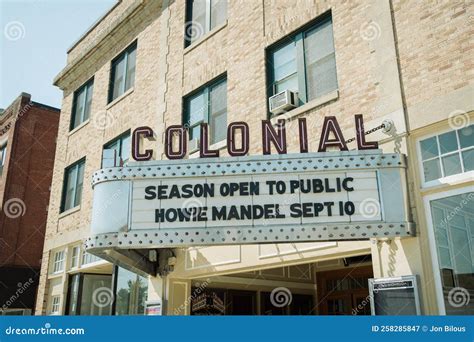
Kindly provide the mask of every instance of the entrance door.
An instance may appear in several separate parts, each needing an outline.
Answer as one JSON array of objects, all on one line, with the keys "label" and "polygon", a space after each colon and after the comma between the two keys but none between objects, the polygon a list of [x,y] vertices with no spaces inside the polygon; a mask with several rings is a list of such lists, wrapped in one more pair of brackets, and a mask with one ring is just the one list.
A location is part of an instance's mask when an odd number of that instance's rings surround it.
[{"label": "entrance door", "polygon": [[370,305],[368,285],[368,279],[373,277],[372,266],[357,267],[317,273],[318,289],[319,313],[323,315],[370,315]]},{"label": "entrance door", "polygon": [[326,312],[323,314],[328,315],[350,315],[352,308],[352,295],[348,294],[338,294],[330,296],[325,299],[325,304],[324,304]]},{"label": "entrance door", "polygon": [[256,315],[256,292],[248,291],[229,290],[228,294],[229,302],[227,315]]}]

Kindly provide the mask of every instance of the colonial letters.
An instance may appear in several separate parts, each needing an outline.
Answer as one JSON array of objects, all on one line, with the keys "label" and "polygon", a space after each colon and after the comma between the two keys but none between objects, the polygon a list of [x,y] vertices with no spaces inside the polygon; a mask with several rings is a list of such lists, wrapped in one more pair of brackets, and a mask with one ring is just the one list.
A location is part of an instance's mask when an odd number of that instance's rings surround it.
[{"label": "colonial letters", "polygon": [[[270,120],[263,120],[261,126],[262,148],[263,154],[267,155],[272,153],[272,149],[279,154],[287,154],[287,134],[284,120],[280,119],[274,127]],[[348,150],[347,144],[337,120],[333,115],[324,118],[318,146],[318,152],[326,152],[328,148],[335,148],[343,151]],[[230,156],[243,156],[248,154],[250,135],[248,123],[243,122],[231,122],[227,128],[227,151]],[[188,133],[183,125],[171,125],[165,131],[165,154],[168,159],[183,159],[187,154]],[[153,130],[148,127],[140,127],[134,130],[132,137],[132,156],[136,161],[152,160],[152,150],[142,150],[139,145],[142,138],[153,139]],[[199,149],[201,158],[214,158],[219,157],[219,150],[210,148],[209,137],[209,125],[202,122],[200,132],[200,144]],[[358,114],[355,118],[355,133],[358,150],[378,149],[378,143],[366,141],[362,115]],[[300,153],[308,153],[308,130],[305,118],[298,118],[298,127]]]}]

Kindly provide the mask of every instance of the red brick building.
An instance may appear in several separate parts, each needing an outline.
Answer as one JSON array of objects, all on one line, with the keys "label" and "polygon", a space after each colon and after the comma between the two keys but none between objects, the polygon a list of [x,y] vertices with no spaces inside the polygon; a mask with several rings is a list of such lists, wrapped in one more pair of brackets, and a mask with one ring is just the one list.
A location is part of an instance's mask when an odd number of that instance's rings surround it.
[{"label": "red brick building", "polygon": [[27,314],[33,309],[38,283],[47,217],[47,213],[55,152],[60,110],[55,108],[32,101],[30,94],[22,93],[11,105],[0,114],[0,278],[0,314]]}]

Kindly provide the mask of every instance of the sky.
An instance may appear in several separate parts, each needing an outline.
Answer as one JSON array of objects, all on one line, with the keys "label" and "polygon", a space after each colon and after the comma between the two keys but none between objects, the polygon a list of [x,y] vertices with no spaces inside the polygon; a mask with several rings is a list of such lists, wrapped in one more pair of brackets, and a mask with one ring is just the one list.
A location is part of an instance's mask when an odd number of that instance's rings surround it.
[{"label": "sky", "polygon": [[116,0],[0,0],[0,108],[7,108],[21,92],[30,93],[32,101],[59,108],[61,107],[62,91],[53,85],[53,79],[66,65],[67,51],[80,36],[115,4]]}]

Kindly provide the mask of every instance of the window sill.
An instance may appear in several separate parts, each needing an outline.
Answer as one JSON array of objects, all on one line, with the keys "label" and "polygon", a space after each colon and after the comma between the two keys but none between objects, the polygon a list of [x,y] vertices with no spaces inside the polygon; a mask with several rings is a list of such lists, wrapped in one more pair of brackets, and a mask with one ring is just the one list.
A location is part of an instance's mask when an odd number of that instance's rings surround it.
[{"label": "window sill", "polygon": [[184,49],[184,55],[185,55],[201,44],[206,41],[220,31],[225,27],[227,26],[227,19],[225,22],[218,26],[217,26],[196,41],[193,42],[188,46]]},{"label": "window sill", "polygon": [[286,113],[275,116],[271,118],[272,125],[276,124],[278,120],[282,119],[286,120],[290,120],[302,114],[315,108],[323,105],[339,98],[339,90],[335,90],[318,98],[314,99],[309,102]]},{"label": "window sill", "polygon": [[[227,145],[227,140],[225,139],[223,140],[211,145],[209,148],[213,150],[220,150],[224,149]],[[197,149],[189,154],[189,159],[198,158],[199,156],[199,149]]]},{"label": "window sill", "polygon": [[90,119],[87,119],[87,120],[83,122],[79,125],[70,131],[69,131],[67,135],[68,137],[72,135],[88,124],[90,121]]},{"label": "window sill", "polygon": [[51,273],[48,275],[48,279],[52,279],[59,278],[63,275],[64,271],[59,271],[61,272]]},{"label": "window sill", "polygon": [[99,266],[110,264],[108,261],[102,259],[102,260],[95,261],[90,263],[81,265],[80,270],[82,271]]},{"label": "window sill", "polygon": [[434,180],[422,183],[421,194],[424,195],[434,192],[446,190],[446,187],[457,186],[469,183],[474,177],[474,171],[468,171],[466,172],[448,176]]},{"label": "window sill", "polygon": [[79,211],[81,208],[81,206],[79,204],[78,206],[74,207],[63,212],[59,214],[58,219],[61,219],[69,215]]},{"label": "window sill", "polygon": [[108,104],[106,105],[105,109],[107,110],[109,109],[118,103],[122,100],[129,95],[134,92],[134,87],[133,87],[129,89],[121,95]]}]

